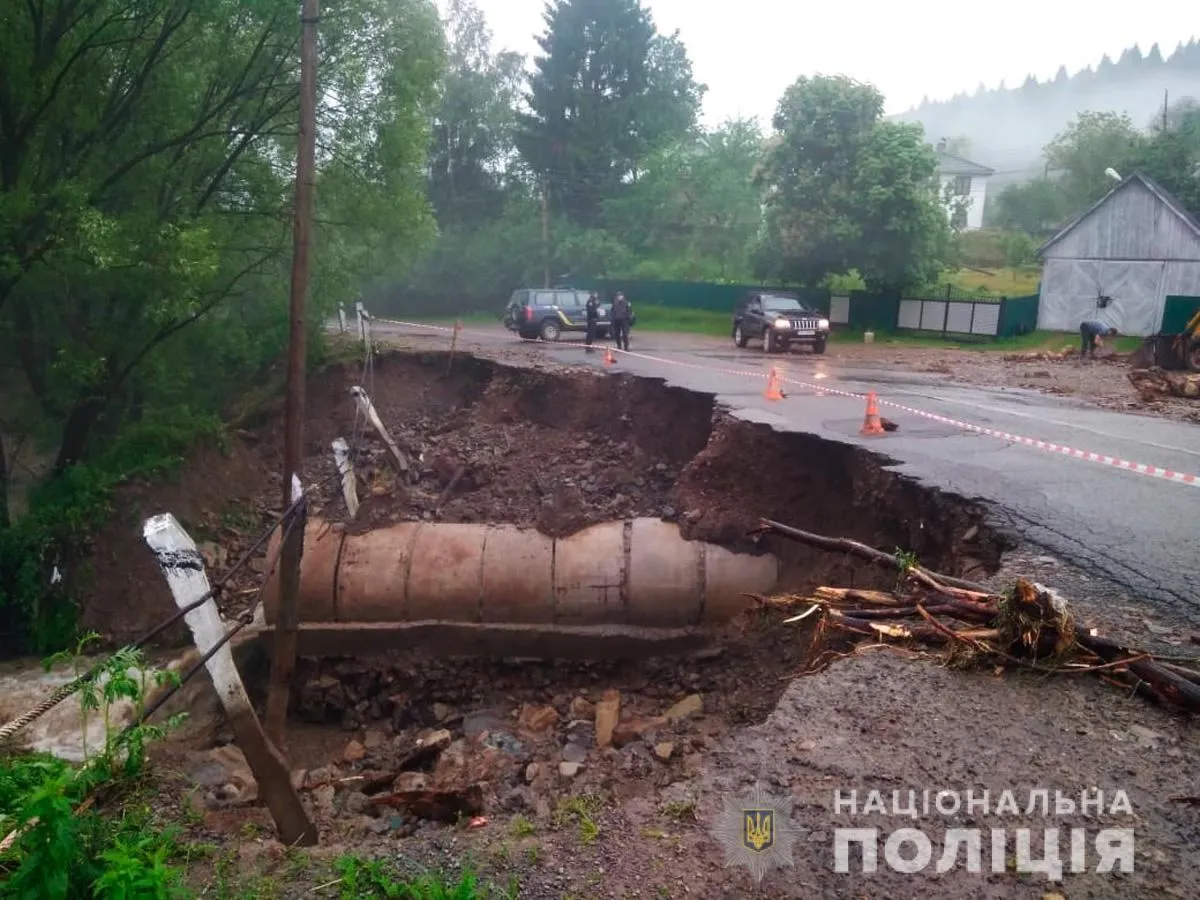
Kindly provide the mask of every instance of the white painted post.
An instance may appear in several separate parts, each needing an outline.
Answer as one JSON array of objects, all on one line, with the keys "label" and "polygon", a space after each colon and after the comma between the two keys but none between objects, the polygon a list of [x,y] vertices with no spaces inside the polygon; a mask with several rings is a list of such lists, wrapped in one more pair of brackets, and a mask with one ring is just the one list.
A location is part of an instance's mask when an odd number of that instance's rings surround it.
[{"label": "white painted post", "polygon": [[[288,845],[314,846],[317,842],[318,833],[292,783],[286,760],[267,739],[240,678],[229,644],[225,644],[206,661],[206,667],[237,740],[275,822],[281,842]],[[154,553],[178,607],[183,610],[211,591],[203,559],[195,543],[170,513],[148,518],[143,527],[143,538]],[[185,621],[192,633],[200,656],[208,654],[224,638],[226,630],[212,597],[186,614]]]},{"label": "white painted post", "polygon": [[350,519],[355,519],[359,504],[356,488],[356,476],[350,457],[350,447],[344,438],[338,437],[332,443],[332,448],[336,464],[342,479],[342,488]]},{"label": "white painted post", "polygon": [[366,334],[364,318],[365,314],[364,304],[359,300],[355,305],[356,318],[360,337],[365,343],[366,339]]},{"label": "white painted post", "polygon": [[384,442],[392,456],[400,472],[406,475],[410,472],[410,463],[393,439],[380,418],[364,389],[359,386],[354,386],[349,390],[360,410]]},{"label": "white painted post", "polygon": [[345,334],[347,330],[347,325],[345,312],[342,306],[340,304],[337,308],[337,315],[340,329],[340,333]]}]

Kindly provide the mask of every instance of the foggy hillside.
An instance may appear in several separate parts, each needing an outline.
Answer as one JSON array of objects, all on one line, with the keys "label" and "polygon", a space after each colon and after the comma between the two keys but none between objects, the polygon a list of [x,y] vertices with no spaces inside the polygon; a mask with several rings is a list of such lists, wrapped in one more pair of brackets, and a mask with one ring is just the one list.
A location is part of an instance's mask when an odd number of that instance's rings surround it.
[{"label": "foggy hillside", "polygon": [[896,116],[896,120],[923,123],[928,140],[967,138],[963,153],[976,162],[997,169],[991,184],[998,186],[1026,179],[1043,171],[1042,148],[1082,111],[1107,111],[1128,114],[1138,128],[1146,128],[1162,114],[1165,90],[1172,105],[1185,97],[1200,98],[1200,46],[1194,38],[1164,59],[1157,45],[1144,55],[1137,46],[1125,51],[1115,63],[1106,55],[1096,69],[1090,67],[1070,77],[1062,67],[1053,80],[1041,83],[1031,77],[1021,86],[988,90],[981,84],[972,95],[964,93],[944,102],[923,101],[920,106]]}]

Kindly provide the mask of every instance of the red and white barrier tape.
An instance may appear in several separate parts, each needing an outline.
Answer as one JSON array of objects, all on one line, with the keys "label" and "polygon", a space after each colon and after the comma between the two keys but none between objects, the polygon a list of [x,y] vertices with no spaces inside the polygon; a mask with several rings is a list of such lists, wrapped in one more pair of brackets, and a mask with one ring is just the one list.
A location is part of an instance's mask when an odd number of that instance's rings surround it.
[{"label": "red and white barrier tape", "polygon": [[[878,399],[881,405],[906,412],[932,421],[1067,457],[1110,466],[1137,474],[1177,483],[1200,487],[1200,476],[1135,462],[1108,455],[1071,448],[1063,445],[1002,431],[939,415],[884,399]],[[709,366],[610,347],[612,352],[657,363],[700,370],[707,372],[759,379],[766,377],[766,373],[754,370]],[[850,392],[815,383],[798,380],[781,374],[780,381],[821,393],[862,400],[867,399],[865,394]],[[410,327],[452,333],[455,327],[380,318],[372,316],[371,320]],[[459,334],[477,334],[483,338],[492,338],[490,334],[459,328]],[[518,338],[525,343],[543,343],[537,339]],[[587,349],[585,345],[564,344],[559,346]]]}]

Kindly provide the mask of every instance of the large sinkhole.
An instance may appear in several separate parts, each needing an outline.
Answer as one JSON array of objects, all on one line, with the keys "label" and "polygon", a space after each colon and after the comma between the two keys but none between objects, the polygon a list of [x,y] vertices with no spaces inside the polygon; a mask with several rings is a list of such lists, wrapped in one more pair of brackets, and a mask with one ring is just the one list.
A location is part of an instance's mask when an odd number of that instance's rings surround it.
[{"label": "large sinkhole", "polygon": [[[357,420],[348,389],[365,386],[398,445],[420,463],[416,484],[397,478],[382,442],[365,432],[359,461],[361,511],[344,529],[351,534],[375,531],[405,522],[510,523],[562,538],[599,523],[649,516],[676,522],[684,538],[714,543],[739,552],[772,552],[781,560],[779,591],[801,591],[821,584],[890,587],[894,575],[779,539],[754,544],[747,536],[763,517],[884,548],[914,552],[926,567],[976,578],[997,569],[1005,541],[988,523],[983,505],[924,486],[888,470],[888,460],[860,448],[739,420],[716,406],[712,397],[633,376],[508,366],[477,357],[388,352],[365,378],[358,366],[329,369],[309,386],[310,417],[306,427],[308,479],[323,485],[313,513],[328,522],[346,519],[329,443],[352,434]],[[465,645],[460,659],[444,642],[421,663],[421,648],[405,647],[382,657],[305,659],[298,675],[296,711],[309,721],[353,728],[378,723],[391,729],[438,724],[447,708],[551,703],[566,717],[573,699],[598,700],[597,688],[626,690],[650,708],[690,691],[704,695],[710,711],[731,724],[762,718],[772,707],[787,675],[801,667],[808,644],[804,630],[763,629],[742,621],[722,630],[716,645],[699,655],[613,663],[474,659]],[[278,449],[265,438],[262,451],[274,465]]]},{"label": "large sinkhole", "polygon": [[[888,459],[856,447],[742,421],[716,406],[712,397],[629,375],[511,366],[470,356],[388,352],[365,375],[358,364],[329,368],[309,381],[305,479],[321,486],[311,506],[314,517],[343,524],[346,534],[376,534],[405,522],[508,523],[562,539],[598,524],[643,517],[676,522],[683,537],[740,552],[771,552],[780,559],[778,591],[800,591],[823,584],[889,588],[895,576],[782,540],[752,544],[747,535],[763,517],[882,548],[911,551],[929,568],[971,578],[996,571],[1005,543],[979,503],[932,489],[888,470]],[[668,766],[693,767],[735,727],[765,719],[788,682],[804,665],[812,634],[805,627],[773,627],[750,616],[727,625],[703,651],[607,662],[472,655],[469,645],[403,646],[384,652],[302,658],[297,668],[288,745],[293,765],[316,769],[319,783],[359,783],[334,778],[329,769],[385,773],[369,782],[373,791],[451,787],[465,780],[489,785],[491,808],[543,810],[538,787],[564,777],[596,778],[631,797],[670,775]],[[354,386],[364,386],[397,443],[419,463],[416,482],[396,476],[382,442],[368,430],[360,436],[358,517],[347,524],[330,445],[355,434]],[[124,592],[107,607],[107,631],[125,610],[138,609],[153,623],[171,604],[143,548],[121,557]],[[257,484],[261,506],[278,505],[265,475],[281,468],[278,422],[242,435],[239,464],[248,483]],[[262,703],[267,669],[265,644],[242,659],[250,692]],[[331,813],[364,806],[361,786],[321,790]],[[189,485],[212,482],[212,471],[186,475],[180,490],[194,501]],[[97,557],[112,577],[117,564]]]}]

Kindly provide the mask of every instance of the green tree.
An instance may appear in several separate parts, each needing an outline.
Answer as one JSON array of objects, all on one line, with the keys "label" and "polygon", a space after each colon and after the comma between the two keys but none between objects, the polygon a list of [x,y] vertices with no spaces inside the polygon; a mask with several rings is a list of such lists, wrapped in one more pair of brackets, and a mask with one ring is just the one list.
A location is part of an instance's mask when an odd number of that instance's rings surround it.
[{"label": "green tree", "polygon": [[1131,164],[1153,178],[1176,197],[1191,212],[1200,214],[1200,107],[1193,98],[1183,98],[1168,109],[1167,128],[1163,129],[1161,120],[1153,125],[1151,134],[1141,145]]},{"label": "green tree", "polygon": [[527,100],[530,112],[519,117],[517,146],[525,162],[544,184],[554,207],[585,228],[598,225],[603,200],[615,198],[640,175],[645,162],[655,151],[678,141],[695,126],[703,88],[695,83],[686,51],[677,35],[659,35],[648,10],[637,0],[554,0],[545,10],[546,33],[538,40],[543,54],[536,59]]},{"label": "green tree", "polygon": [[756,170],[762,160],[763,136],[755,120],[732,120],[701,136],[664,149],[647,161],[643,172],[624,196],[605,202],[604,225],[644,259],[643,266],[658,274],[674,277],[723,279],[747,275],[748,255],[761,223],[761,191],[755,183]]},{"label": "green tree", "polygon": [[510,52],[492,52],[492,33],[478,7],[470,0],[451,0],[446,13],[447,63],[433,117],[429,157],[429,197],[442,228],[493,219],[500,215],[506,202],[505,175],[514,151],[515,110],[523,77],[521,55]]},{"label": "green tree", "polygon": [[870,288],[902,287],[933,281],[949,251],[949,226],[935,183],[936,154],[925,142],[921,127],[882,121],[883,97],[876,88],[841,76],[800,77],[784,94],[773,122],[776,134],[761,174],[767,205],[766,235],[757,255],[762,274],[813,285],[829,277],[857,270]]},{"label": "green tree", "polygon": [[[264,361],[251,347],[267,335],[246,333],[269,318],[282,324],[290,243],[291,161],[295,158],[298,29],[295,6],[274,0],[255,4],[98,0],[84,5],[32,0],[13,9],[0,40],[0,353],[16,360],[57,447],[56,471],[61,472],[85,457],[97,437],[113,437],[126,417],[143,414],[162,384],[151,378],[178,368],[191,354],[167,347],[206,319],[217,323],[201,343],[227,338],[219,358]],[[322,18],[321,100],[318,125],[319,161],[313,297],[318,317],[323,303],[431,233],[422,172],[427,134],[422,116],[442,61],[436,12],[428,0],[368,0]],[[196,357],[195,387],[213,379],[212,353]]]},{"label": "green tree", "polygon": [[1127,169],[1142,147],[1144,136],[1137,131],[1128,116],[1107,112],[1082,112],[1067,129],[1052,140],[1043,150],[1048,168],[1056,174],[1057,180],[1069,206],[1078,213],[1104,195],[1115,183],[1105,172],[1110,168],[1123,175],[1128,174]]},{"label": "green tree", "polygon": [[1038,178],[1026,183],[1008,186],[989,202],[989,225],[1007,229],[1019,229],[1033,236],[1046,236],[1056,228],[1065,224],[1070,211],[1067,197],[1059,184],[1047,178]]}]

